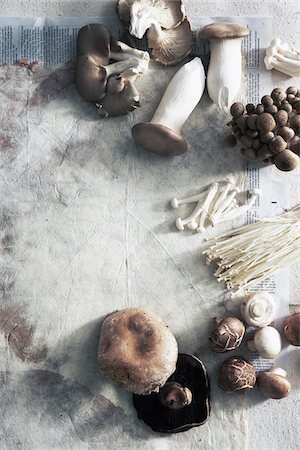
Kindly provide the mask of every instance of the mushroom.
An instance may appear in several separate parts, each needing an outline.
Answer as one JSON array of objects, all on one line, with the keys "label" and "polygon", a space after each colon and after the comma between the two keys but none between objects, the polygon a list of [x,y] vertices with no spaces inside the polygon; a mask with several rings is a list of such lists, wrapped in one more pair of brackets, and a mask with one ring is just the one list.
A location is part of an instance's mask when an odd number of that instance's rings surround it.
[{"label": "mushroom", "polygon": [[280,39],[277,38],[272,40],[269,46],[266,51],[266,55],[264,59],[264,62],[267,70],[271,70],[274,69],[292,77],[300,77],[300,49],[291,48],[288,43],[282,43]]},{"label": "mushroom", "polygon": [[153,431],[168,433],[173,433],[185,431],[189,429],[203,424],[208,420],[210,412],[209,393],[209,382],[207,372],[202,362],[193,355],[179,354],[177,364],[176,370],[159,392],[148,395],[133,395],[133,404],[141,421],[151,427]]},{"label": "mushroom", "polygon": [[250,351],[256,351],[262,358],[269,359],[274,359],[280,353],[281,349],[281,337],[278,331],[274,327],[268,326],[260,328],[255,332],[253,339],[248,341],[247,344]]},{"label": "mushroom", "polygon": [[242,301],[240,306],[241,314],[243,318],[249,326],[262,327],[269,325],[274,319],[276,310],[276,302],[274,296],[266,292],[257,291],[249,294],[244,297]]},{"label": "mushroom", "polygon": [[134,126],[132,130],[132,135],[136,142],[143,147],[152,152],[164,155],[179,155],[186,152],[187,148],[187,143],[180,133],[183,125],[202,97],[205,85],[205,78],[204,69],[200,58],[196,57],[191,61],[180,68],[170,82],[150,123],[139,123]]},{"label": "mushroom", "polygon": [[299,161],[299,156],[297,155],[292,151],[288,149],[287,149],[274,156],[273,162],[279,170],[286,171],[291,171],[298,167]]},{"label": "mushroom", "polygon": [[[115,40],[105,26],[98,24],[91,24],[83,27],[79,30],[77,41],[77,54],[75,80],[77,89],[80,95],[87,100],[95,103],[99,109],[100,113],[105,116],[111,115],[113,116],[122,115],[133,110],[140,105],[139,98],[139,94],[134,84],[137,75],[147,70],[149,61],[149,53],[132,48],[121,42]],[[111,59],[117,61],[109,65]]]},{"label": "mushroom", "polygon": [[118,385],[130,391],[140,394],[147,394],[158,390],[167,380],[175,370],[178,353],[177,343],[172,333],[158,316],[152,312],[137,308],[128,308],[111,313],[103,322],[100,335],[97,366],[100,371]]},{"label": "mushroom", "polygon": [[209,337],[209,341],[210,347],[213,351],[218,352],[223,352],[233,350],[239,347],[242,341],[245,331],[245,326],[238,318],[234,317],[228,317],[224,318],[215,318],[215,328]]},{"label": "mushroom", "polygon": [[228,358],[223,362],[220,368],[219,377],[219,381],[218,385],[224,392],[229,393],[244,393],[252,389],[256,382],[256,375],[255,370],[252,364],[251,364],[243,358],[238,356]]},{"label": "mushroom", "polygon": [[266,397],[274,399],[281,399],[288,396],[290,392],[291,388],[290,382],[286,378],[287,374],[286,371],[279,367],[273,366],[268,372],[264,372],[259,375],[257,381],[258,386],[260,390]]},{"label": "mushroom", "polygon": [[243,38],[249,34],[248,28],[238,24],[221,22],[219,23],[213,23],[204,27],[200,32],[200,38],[209,40],[211,53],[207,77],[207,86],[209,95],[213,102],[226,111],[229,109],[240,90],[242,74],[242,62],[241,43]]},{"label": "mushroom", "polygon": [[116,9],[120,19],[129,30],[130,34],[140,39],[147,33],[148,47],[152,49],[152,58],[159,63],[166,65],[171,65],[176,64],[185,58],[191,51],[193,44],[193,34],[189,23],[186,17],[185,10],[181,0],[119,0]]},{"label": "mushroom", "polygon": [[290,344],[296,346],[300,346],[300,312],[293,314],[286,319],[284,323],[284,329],[283,327],[284,334],[286,338]]}]

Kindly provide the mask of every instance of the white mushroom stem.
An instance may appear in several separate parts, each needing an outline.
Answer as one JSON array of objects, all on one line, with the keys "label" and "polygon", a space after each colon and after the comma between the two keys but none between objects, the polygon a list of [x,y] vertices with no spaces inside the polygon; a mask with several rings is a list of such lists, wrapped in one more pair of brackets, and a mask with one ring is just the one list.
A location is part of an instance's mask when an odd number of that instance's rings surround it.
[{"label": "white mushroom stem", "polygon": [[250,190],[251,196],[249,200],[246,204],[245,204],[226,213],[225,210],[221,217],[220,216],[220,221],[225,221],[234,219],[243,215],[254,205],[256,201],[261,195],[261,190],[257,189]]},{"label": "white mushroom stem", "polygon": [[185,230],[184,229],[184,225],[187,225],[189,229],[191,229],[193,230],[197,228],[197,225],[195,221],[201,212],[203,208],[202,204],[202,200],[200,200],[197,205],[192,214],[185,219],[183,221],[179,216],[176,221],[176,227],[181,231]]},{"label": "white mushroom stem", "polygon": [[179,205],[192,203],[194,202],[198,202],[201,198],[205,197],[204,196],[207,192],[207,190],[205,190],[205,191],[196,195],[181,199],[177,199],[175,196],[171,201],[171,206],[175,209],[177,209]]},{"label": "white mushroom stem", "polygon": [[212,216],[216,213],[223,203],[230,189],[235,187],[235,184],[233,179],[231,178],[229,179],[228,179],[224,187],[212,210],[210,215]]},{"label": "white mushroom stem", "polygon": [[206,231],[204,226],[205,220],[208,214],[209,208],[218,190],[219,184],[217,183],[213,183],[210,188],[207,195],[206,199],[202,207],[202,209],[199,222],[199,226],[197,229],[198,232],[202,232]]},{"label": "white mushroom stem", "polygon": [[150,123],[160,124],[169,128],[179,134],[182,127],[202,97],[205,85],[205,75],[203,65],[201,59],[196,56],[194,59],[181,67],[176,73],[169,84]]},{"label": "white mushroom stem", "polygon": [[235,186],[230,193],[227,198],[224,199],[224,201],[219,207],[215,213],[211,218],[211,221],[213,225],[214,225],[219,222],[222,214],[231,204],[236,194],[240,192],[240,189],[236,186]]},{"label": "white mushroom stem", "polygon": [[286,43],[282,43],[278,38],[271,41],[270,45],[266,51],[266,55],[264,60],[265,64],[267,70],[275,69],[281,72],[290,76],[300,76],[300,50],[288,47],[290,46]]},{"label": "white mushroom stem", "polygon": [[102,67],[104,67],[106,71],[107,77],[108,78],[113,75],[117,74],[121,74],[126,71],[135,69],[137,70],[137,73],[141,73],[140,68],[140,62],[141,61],[136,58],[132,58],[120,61],[104,66]]},{"label": "white mushroom stem", "polygon": [[243,38],[233,38],[231,39],[214,39],[210,40],[210,59],[207,77],[207,86],[209,95],[213,102],[227,112],[237,96],[240,90],[242,74],[242,64],[241,43]]},{"label": "white mushroom stem", "polygon": [[131,17],[129,29],[130,34],[140,39],[144,36],[145,32],[153,25],[157,27],[161,28],[158,21],[156,17],[157,15],[157,9],[149,4],[145,5],[143,2],[139,3],[140,2],[134,2],[131,7]]}]

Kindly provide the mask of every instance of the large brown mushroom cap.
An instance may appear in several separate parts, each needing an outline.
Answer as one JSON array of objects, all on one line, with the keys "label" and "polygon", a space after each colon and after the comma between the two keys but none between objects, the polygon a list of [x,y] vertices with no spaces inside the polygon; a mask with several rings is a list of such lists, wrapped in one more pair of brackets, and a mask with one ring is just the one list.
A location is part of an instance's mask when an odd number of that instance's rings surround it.
[{"label": "large brown mushroom cap", "polygon": [[249,30],[247,27],[234,23],[220,22],[218,23],[213,23],[206,26],[200,31],[200,38],[208,40],[213,39],[232,39],[246,36],[249,34]]},{"label": "large brown mushroom cap", "polygon": [[209,338],[210,347],[213,351],[218,352],[224,352],[228,351],[233,350],[239,347],[242,341],[245,331],[245,326],[238,318],[234,317],[226,317],[222,319],[215,319],[216,326]]},{"label": "large brown mushroom cap", "polygon": [[149,29],[147,33],[148,45],[152,50],[152,58],[156,61],[167,66],[176,64],[184,59],[191,52],[194,41],[194,36],[187,18],[177,27],[169,30],[162,30],[158,35],[155,30]]},{"label": "large brown mushroom cap", "polygon": [[291,388],[290,382],[283,376],[275,373],[270,372],[261,373],[258,377],[257,383],[260,390],[266,397],[274,399],[280,399],[288,396],[290,392]]},{"label": "large brown mushroom cap", "polygon": [[183,20],[185,16],[184,8],[181,0],[118,0],[116,7],[117,13],[122,23],[126,26],[128,26],[131,18],[131,8],[134,3],[139,4],[141,8],[153,8],[153,12],[157,20],[162,28],[169,29],[173,28],[179,25]]},{"label": "large brown mushroom cap", "polygon": [[167,155],[171,156],[178,155],[185,153],[187,149],[187,143],[183,137],[175,132],[169,128],[160,124],[148,123],[140,123],[135,125],[132,129],[132,135],[135,141],[140,145],[149,151],[163,155]]},{"label": "large brown mushroom cap", "polygon": [[172,333],[158,316],[152,312],[136,308],[128,308],[110,314],[102,323],[98,352],[98,368],[105,375],[120,386],[135,393],[146,394],[156,391],[163,385],[175,370],[178,356],[178,349],[176,340]]},{"label": "large brown mushroom cap", "polygon": [[254,367],[248,362],[244,359],[240,357],[230,357],[225,360],[222,364],[220,368],[219,381],[219,386],[224,392],[229,393],[244,393],[252,389],[256,382],[256,375]]},{"label": "large brown mushroom cap", "polygon": [[284,325],[284,334],[286,338],[290,344],[296,346],[300,346],[300,312],[293,314],[286,319]]}]

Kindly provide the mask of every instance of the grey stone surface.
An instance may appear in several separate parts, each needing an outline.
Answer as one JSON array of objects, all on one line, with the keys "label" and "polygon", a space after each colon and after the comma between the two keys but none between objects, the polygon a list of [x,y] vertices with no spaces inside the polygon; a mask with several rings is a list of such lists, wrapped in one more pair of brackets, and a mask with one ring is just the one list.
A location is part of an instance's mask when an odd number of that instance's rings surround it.
[{"label": "grey stone surface", "polygon": [[[0,190],[1,194],[1,277],[0,402],[1,406],[0,449],[118,449],[125,448],[162,449],[181,448],[282,450],[299,448],[299,351],[295,348],[289,355],[289,374],[294,391],[288,399],[280,401],[265,400],[255,391],[245,397],[224,395],[217,387],[217,369],[224,356],[210,354],[206,344],[212,317],[237,306],[228,303],[201,255],[204,244],[199,235],[190,233],[179,234],[174,227],[175,213],[169,208],[169,200],[175,195],[180,196],[230,174],[244,182],[244,163],[235,150],[222,148],[225,118],[205,96],[182,130],[191,146],[182,157],[163,158],[147,153],[133,144],[130,131],[133,124],[149,118],[175,68],[165,69],[152,65],[147,76],[138,80],[145,106],[125,117],[99,120],[92,105],[87,104],[77,95],[73,82],[72,65],[53,71],[37,68],[33,73],[22,67],[0,68],[0,129],[6,133],[2,141]],[[175,333],[181,351],[198,354],[210,372],[212,394],[212,414],[209,423],[190,432],[169,436],[154,434],[137,420],[130,394],[112,385],[96,371],[96,355],[100,324],[105,315],[115,309],[133,305],[149,308],[160,315]],[[295,43],[299,26],[299,2],[289,2],[244,4],[239,2],[199,2],[186,3],[190,15],[273,14],[275,29],[281,37]],[[0,2],[3,15],[78,15],[113,14],[113,2]],[[299,203],[299,173],[280,174],[274,170],[274,176],[284,177],[291,186],[291,203]],[[299,299],[298,276],[292,276],[291,304]],[[292,83],[287,78],[279,76],[273,82],[286,86]]]}]

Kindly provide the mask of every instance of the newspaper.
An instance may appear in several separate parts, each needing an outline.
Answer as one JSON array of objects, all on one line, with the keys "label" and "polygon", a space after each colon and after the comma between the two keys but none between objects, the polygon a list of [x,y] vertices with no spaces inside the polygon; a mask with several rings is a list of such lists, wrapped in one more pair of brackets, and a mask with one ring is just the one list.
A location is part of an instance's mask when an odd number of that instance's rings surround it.
[{"label": "newspaper", "polygon": [[[54,18],[12,17],[0,17],[0,64],[11,64],[24,59],[30,62],[38,61],[46,66],[53,66],[65,63],[76,58],[76,41],[78,30],[83,26],[89,23],[103,23],[109,28],[114,36],[121,38],[124,31],[122,26],[117,18],[100,17],[72,18],[62,17]],[[272,36],[272,25],[270,17],[202,17],[200,18],[191,18],[191,23],[196,35],[196,43],[192,54],[202,56],[209,53],[208,44],[198,39],[198,32],[203,26],[216,21],[238,22],[249,27],[250,32],[248,37],[243,40],[243,51],[246,56],[248,97],[244,100],[258,104],[262,95],[271,92],[272,88],[270,72],[265,70],[263,61],[264,55],[264,50],[268,45]],[[248,188],[260,188],[263,193],[263,197],[257,200],[247,219],[248,223],[254,220],[254,217],[265,217],[280,214],[289,203],[289,194],[287,185],[273,178],[271,166],[260,168],[248,162],[246,169],[248,184]],[[277,319],[274,325],[281,330],[284,317],[290,312],[288,302],[289,296],[289,273],[286,269],[281,275],[272,277],[259,284],[255,289],[269,292],[275,295],[278,303]],[[264,360],[256,354],[251,354],[250,358],[253,362],[257,371],[266,370],[275,362]],[[286,353],[284,350],[275,363],[285,367],[287,363]],[[143,40],[141,45],[145,48],[146,44]]]}]

